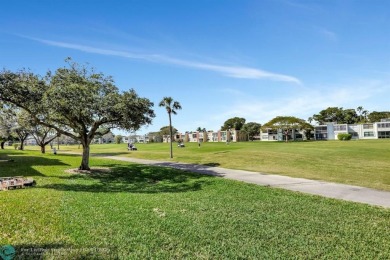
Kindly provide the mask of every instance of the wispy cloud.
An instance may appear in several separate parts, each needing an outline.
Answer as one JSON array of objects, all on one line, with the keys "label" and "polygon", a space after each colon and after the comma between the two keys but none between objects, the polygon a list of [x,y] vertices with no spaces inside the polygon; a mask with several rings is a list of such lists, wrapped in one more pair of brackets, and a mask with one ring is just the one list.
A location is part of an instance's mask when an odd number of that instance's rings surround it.
[{"label": "wispy cloud", "polygon": [[322,28],[320,29],[319,30],[320,34],[327,39],[331,41],[336,42],[338,39],[338,37],[336,33],[327,29],[323,28]]},{"label": "wispy cloud", "polygon": [[115,56],[132,59],[136,59],[151,62],[165,64],[171,64],[185,67],[217,72],[228,77],[250,79],[266,79],[274,81],[290,82],[297,84],[301,84],[301,81],[295,77],[287,75],[265,71],[259,69],[241,66],[225,66],[193,61],[174,58],[168,56],[157,54],[140,54],[109,49],[98,48],[90,46],[71,43],[28,37],[24,37],[47,45],[76,50],[84,52],[105,55]]},{"label": "wispy cloud", "polygon": [[376,103],[380,102],[380,97],[390,90],[389,81],[369,80],[357,81],[346,84],[319,86],[296,95],[284,95],[274,99],[265,100],[261,99],[257,99],[249,95],[240,97],[232,102],[229,106],[224,108],[222,113],[218,113],[214,116],[210,118],[210,124],[217,121],[222,122],[228,118],[237,116],[246,118],[248,122],[253,121],[261,123],[265,123],[273,118],[277,116],[293,116],[305,119],[329,107],[357,108],[358,106],[362,106],[370,111],[378,109]]}]

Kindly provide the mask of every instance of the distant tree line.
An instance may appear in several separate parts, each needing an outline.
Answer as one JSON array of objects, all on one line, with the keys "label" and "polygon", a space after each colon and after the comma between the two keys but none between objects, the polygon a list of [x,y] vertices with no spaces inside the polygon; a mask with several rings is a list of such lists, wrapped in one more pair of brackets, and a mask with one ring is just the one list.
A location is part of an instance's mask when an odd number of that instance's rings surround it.
[{"label": "distant tree line", "polygon": [[361,106],[357,107],[359,108],[353,109],[345,109],[341,107],[329,107],[321,111],[317,114],[315,114],[307,120],[311,123],[313,121],[319,124],[324,124],[328,122],[332,122],[340,124],[349,124],[366,123],[370,122],[371,123],[378,122],[382,119],[390,118],[390,111],[384,111],[380,112],[376,111],[370,112],[366,110]]}]

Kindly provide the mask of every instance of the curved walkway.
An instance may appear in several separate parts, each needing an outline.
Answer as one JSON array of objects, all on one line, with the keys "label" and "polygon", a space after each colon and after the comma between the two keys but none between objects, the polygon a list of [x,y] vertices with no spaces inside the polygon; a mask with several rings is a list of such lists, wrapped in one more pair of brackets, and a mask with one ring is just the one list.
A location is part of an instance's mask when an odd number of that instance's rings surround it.
[{"label": "curved walkway", "polygon": [[218,167],[214,167],[184,163],[148,160],[125,157],[113,156],[104,156],[104,158],[143,164],[165,167],[169,167],[177,169],[226,178],[264,186],[276,187],[294,191],[323,196],[326,197],[362,203],[390,208],[390,192],[385,191],[381,191],[363,187],[312,180],[300,178],[296,178],[285,176],[238,170],[229,169]]}]

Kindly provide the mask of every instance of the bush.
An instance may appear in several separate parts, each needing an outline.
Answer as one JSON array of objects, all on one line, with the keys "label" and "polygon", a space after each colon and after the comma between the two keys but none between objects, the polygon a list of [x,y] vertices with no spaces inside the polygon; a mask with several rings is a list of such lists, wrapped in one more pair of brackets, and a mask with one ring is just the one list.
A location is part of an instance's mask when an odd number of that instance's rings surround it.
[{"label": "bush", "polygon": [[337,137],[339,141],[340,140],[351,140],[352,136],[352,134],[344,133],[339,133]]}]

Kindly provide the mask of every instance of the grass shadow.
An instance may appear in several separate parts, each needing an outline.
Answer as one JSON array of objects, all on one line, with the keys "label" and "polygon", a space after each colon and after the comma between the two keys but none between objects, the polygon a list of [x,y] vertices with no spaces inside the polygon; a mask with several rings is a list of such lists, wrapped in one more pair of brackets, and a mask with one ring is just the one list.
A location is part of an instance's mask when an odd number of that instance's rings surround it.
[{"label": "grass shadow", "polygon": [[220,163],[210,162],[212,163],[208,163],[202,164],[202,165],[210,167],[219,167],[220,165]]},{"label": "grass shadow", "polygon": [[7,157],[2,156],[2,159],[11,160],[6,162],[0,162],[0,177],[19,176],[38,176],[47,177],[41,173],[33,168],[33,166],[64,166],[69,165],[56,158],[51,158],[38,156],[24,155],[19,155],[16,153],[12,153],[12,156],[5,156]]},{"label": "grass shadow", "polygon": [[212,153],[214,154],[220,154],[229,153],[232,151],[219,151],[217,152]]},{"label": "grass shadow", "polygon": [[102,172],[87,174],[70,174],[67,176],[58,178],[65,180],[63,183],[54,183],[41,186],[38,188],[52,189],[64,191],[91,192],[102,193],[113,192],[148,193],[181,192],[196,191],[201,190],[203,186],[208,184],[211,180],[209,176],[186,172],[180,170],[168,168],[134,164],[128,165],[104,165],[112,170],[108,172]]}]

